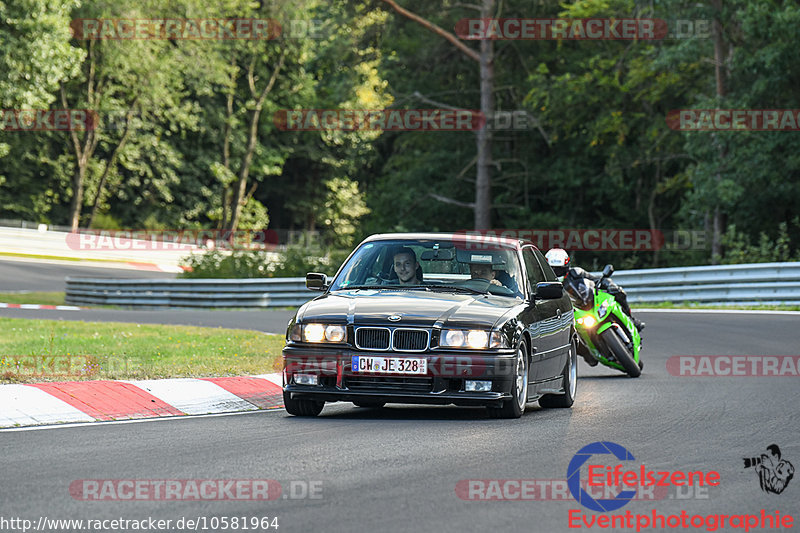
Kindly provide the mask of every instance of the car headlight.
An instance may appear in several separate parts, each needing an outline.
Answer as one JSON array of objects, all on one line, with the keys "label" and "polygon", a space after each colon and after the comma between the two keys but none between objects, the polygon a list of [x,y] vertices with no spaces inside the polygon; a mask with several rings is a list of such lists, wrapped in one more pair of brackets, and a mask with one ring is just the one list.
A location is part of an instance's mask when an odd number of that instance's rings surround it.
[{"label": "car headlight", "polygon": [[[302,340],[306,342],[315,343],[321,343],[325,342],[338,343],[345,342],[346,336],[346,330],[344,325],[328,325],[317,323],[310,323],[302,326]],[[296,340],[294,329],[293,328],[291,340]]]},{"label": "car headlight", "polygon": [[504,336],[498,331],[489,332],[484,330],[458,330],[453,329],[442,331],[439,345],[442,347],[452,347],[476,349],[497,348],[508,347]]},{"label": "car headlight", "polygon": [[463,346],[465,341],[465,337],[463,331],[459,330],[447,330],[442,333],[440,345],[442,346],[459,347]]},{"label": "car headlight", "polygon": [[610,300],[605,300],[598,308],[598,317],[602,319],[607,313],[610,305]]}]

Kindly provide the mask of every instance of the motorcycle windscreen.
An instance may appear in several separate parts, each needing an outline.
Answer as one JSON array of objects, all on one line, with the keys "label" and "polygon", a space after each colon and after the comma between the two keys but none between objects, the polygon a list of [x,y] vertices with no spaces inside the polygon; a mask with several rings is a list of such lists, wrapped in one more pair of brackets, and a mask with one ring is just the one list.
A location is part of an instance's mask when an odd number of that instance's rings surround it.
[{"label": "motorcycle windscreen", "polygon": [[594,295],[595,283],[591,280],[583,278],[573,279],[569,278],[565,280],[565,288],[574,305],[580,309],[588,311],[592,309],[594,305]]}]

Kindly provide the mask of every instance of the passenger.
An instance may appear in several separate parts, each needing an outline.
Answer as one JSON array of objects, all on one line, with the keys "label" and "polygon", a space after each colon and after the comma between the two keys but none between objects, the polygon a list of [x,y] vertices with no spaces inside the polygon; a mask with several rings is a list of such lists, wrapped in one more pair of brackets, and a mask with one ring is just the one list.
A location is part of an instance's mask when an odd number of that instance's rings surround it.
[{"label": "passenger", "polygon": [[482,279],[487,280],[492,284],[502,286],[502,283],[497,278],[497,274],[492,265],[488,263],[470,263],[470,274],[472,279]]}]

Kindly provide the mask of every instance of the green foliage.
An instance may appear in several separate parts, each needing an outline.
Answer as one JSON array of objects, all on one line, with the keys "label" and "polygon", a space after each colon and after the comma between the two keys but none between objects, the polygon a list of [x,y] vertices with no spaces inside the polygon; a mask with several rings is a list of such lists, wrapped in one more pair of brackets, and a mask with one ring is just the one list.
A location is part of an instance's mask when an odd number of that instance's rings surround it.
[{"label": "green foliage", "polygon": [[304,277],[309,272],[322,272],[332,276],[349,254],[349,250],[323,249],[318,247],[290,246],[283,252],[273,252],[254,250],[236,251],[229,253],[214,250],[190,256],[181,263],[191,269],[181,275],[186,278],[260,278],[283,277]]},{"label": "green foliage", "polygon": [[[751,243],[751,239],[747,233],[737,230],[736,225],[730,225],[723,239],[723,243],[726,248],[726,252],[722,264],[729,264],[800,261],[800,244],[792,242],[788,232],[788,225],[784,221],[778,225],[777,235],[774,240],[762,231],[756,243]],[[795,227],[800,228],[800,218],[796,217],[792,222]]]}]

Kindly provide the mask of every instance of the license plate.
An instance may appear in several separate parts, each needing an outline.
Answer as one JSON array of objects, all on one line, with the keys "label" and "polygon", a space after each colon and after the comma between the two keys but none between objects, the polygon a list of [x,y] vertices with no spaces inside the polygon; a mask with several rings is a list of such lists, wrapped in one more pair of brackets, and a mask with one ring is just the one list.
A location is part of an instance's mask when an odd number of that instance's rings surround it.
[{"label": "license plate", "polygon": [[424,375],[427,374],[427,359],[421,358],[378,357],[366,356],[352,356],[352,367],[353,373],[378,373]]}]

